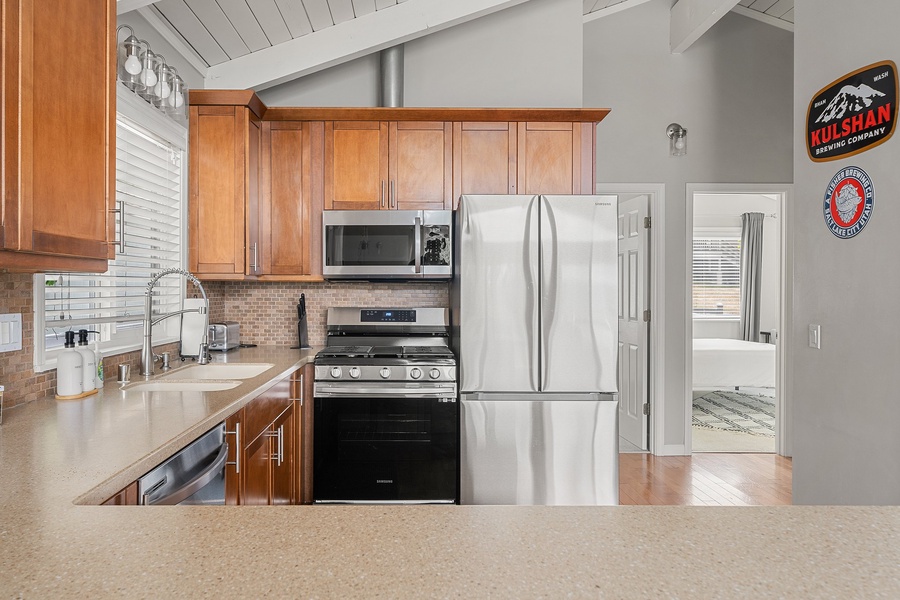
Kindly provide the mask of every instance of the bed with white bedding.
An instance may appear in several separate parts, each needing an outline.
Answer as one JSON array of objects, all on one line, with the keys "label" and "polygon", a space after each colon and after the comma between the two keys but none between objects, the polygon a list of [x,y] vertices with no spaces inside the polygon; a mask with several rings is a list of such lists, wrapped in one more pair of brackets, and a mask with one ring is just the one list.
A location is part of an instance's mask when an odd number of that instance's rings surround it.
[{"label": "bed with white bedding", "polygon": [[716,338],[708,339],[693,339],[693,388],[750,387],[775,387],[776,348],[774,344],[752,342],[741,340]]}]

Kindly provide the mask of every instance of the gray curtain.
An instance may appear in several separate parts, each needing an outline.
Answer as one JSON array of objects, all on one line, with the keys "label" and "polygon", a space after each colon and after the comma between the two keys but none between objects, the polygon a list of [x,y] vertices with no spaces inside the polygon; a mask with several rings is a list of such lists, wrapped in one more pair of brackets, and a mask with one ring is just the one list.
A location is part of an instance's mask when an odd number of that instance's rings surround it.
[{"label": "gray curtain", "polygon": [[741,302],[741,325],[742,339],[749,341],[758,342],[760,338],[760,297],[762,262],[763,227],[764,219],[764,213],[742,213],[740,288]]}]

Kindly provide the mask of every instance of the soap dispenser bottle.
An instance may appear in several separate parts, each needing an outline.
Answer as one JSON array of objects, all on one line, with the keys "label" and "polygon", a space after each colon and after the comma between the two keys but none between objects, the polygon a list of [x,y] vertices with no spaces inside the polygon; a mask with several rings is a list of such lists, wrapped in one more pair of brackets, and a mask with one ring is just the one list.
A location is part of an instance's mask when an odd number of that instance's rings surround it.
[{"label": "soap dispenser bottle", "polygon": [[78,396],[83,393],[83,359],[81,353],[75,349],[75,331],[66,331],[65,336],[65,348],[59,355],[57,359],[57,397],[69,397]]},{"label": "soap dispenser bottle", "polygon": [[96,360],[94,352],[88,346],[88,330],[81,328],[78,332],[78,346],[76,349],[81,355],[83,360],[82,364],[83,392],[89,392],[96,389]]}]

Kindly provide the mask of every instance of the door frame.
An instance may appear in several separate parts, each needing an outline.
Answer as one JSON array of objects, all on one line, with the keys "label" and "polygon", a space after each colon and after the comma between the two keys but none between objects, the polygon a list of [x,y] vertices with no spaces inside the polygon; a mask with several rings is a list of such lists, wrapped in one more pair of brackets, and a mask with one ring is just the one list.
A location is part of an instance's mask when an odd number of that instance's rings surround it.
[{"label": "door frame", "polygon": [[771,194],[780,196],[779,209],[780,252],[779,333],[776,348],[776,453],[783,456],[792,455],[789,384],[790,373],[789,369],[792,290],[792,237],[789,224],[793,184],[736,184],[712,183],[700,184],[688,183],[686,187],[685,201],[686,239],[685,249],[686,257],[685,288],[686,292],[685,329],[685,444],[685,455],[692,454],[692,429],[693,327],[690,297],[693,260],[692,254],[694,195],[699,194]]},{"label": "door frame", "polygon": [[657,455],[664,455],[673,453],[666,450],[664,441],[665,421],[665,404],[662,400],[664,387],[665,359],[664,349],[665,297],[665,183],[595,183],[595,193],[614,195],[628,194],[649,196],[649,212],[651,223],[649,245],[650,270],[648,282],[650,286],[649,307],[651,318],[649,325],[649,344],[647,355],[651,368],[647,368],[647,399],[650,409],[649,453]]}]

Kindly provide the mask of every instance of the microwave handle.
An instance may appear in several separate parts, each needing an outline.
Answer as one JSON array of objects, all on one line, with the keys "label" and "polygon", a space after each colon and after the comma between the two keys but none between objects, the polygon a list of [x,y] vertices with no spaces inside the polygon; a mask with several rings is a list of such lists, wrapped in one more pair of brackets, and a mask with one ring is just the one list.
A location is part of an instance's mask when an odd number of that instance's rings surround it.
[{"label": "microwave handle", "polygon": [[421,273],[422,269],[421,267],[422,257],[421,255],[422,251],[422,236],[423,232],[422,225],[422,218],[419,216],[415,216],[415,247],[414,251],[415,257],[415,273]]}]

